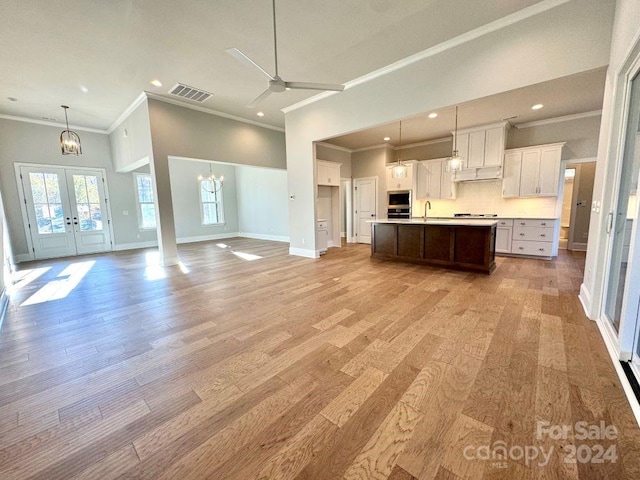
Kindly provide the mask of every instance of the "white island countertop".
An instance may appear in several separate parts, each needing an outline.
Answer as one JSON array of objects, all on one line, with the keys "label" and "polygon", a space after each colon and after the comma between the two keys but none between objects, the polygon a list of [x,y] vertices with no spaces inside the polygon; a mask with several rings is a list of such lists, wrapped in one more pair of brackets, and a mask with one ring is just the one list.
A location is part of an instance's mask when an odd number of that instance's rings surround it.
[{"label": "white island countertop", "polygon": [[454,219],[447,219],[429,218],[426,222],[421,218],[413,218],[409,219],[384,219],[368,220],[367,223],[392,224],[405,224],[428,225],[441,225],[464,226],[492,226],[498,224],[498,220],[492,219],[470,219],[466,218]]}]

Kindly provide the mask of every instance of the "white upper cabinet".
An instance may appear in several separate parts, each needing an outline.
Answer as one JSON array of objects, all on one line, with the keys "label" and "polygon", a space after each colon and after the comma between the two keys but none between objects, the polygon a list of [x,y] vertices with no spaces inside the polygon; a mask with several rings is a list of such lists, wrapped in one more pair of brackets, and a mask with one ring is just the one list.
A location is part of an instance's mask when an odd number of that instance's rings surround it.
[{"label": "white upper cabinet", "polygon": [[[457,147],[465,169],[477,169],[487,167],[501,167],[503,159],[506,140],[507,123],[494,124],[476,127],[459,131],[457,137]],[[465,179],[473,179],[474,177],[465,177]],[[478,179],[483,178],[480,175]]]},{"label": "white upper cabinet", "polygon": [[532,197],[557,196],[558,192],[560,176],[560,166],[562,151],[564,143],[558,143],[510,150],[505,152],[504,161],[503,190],[503,197]]},{"label": "white upper cabinet", "polygon": [[504,158],[503,179],[502,183],[503,189],[503,197],[507,198],[520,196],[520,182],[522,159],[522,152],[515,152],[511,153],[506,153]]},{"label": "white upper cabinet", "polygon": [[387,165],[386,170],[386,191],[405,190],[414,190],[414,161],[408,162],[404,161],[403,164],[406,168],[406,176],[398,178],[394,177],[394,168],[396,164]]},{"label": "white upper cabinet", "polygon": [[421,200],[430,199],[455,199],[456,193],[455,184],[452,182],[450,173],[446,171],[446,165],[447,159],[434,159],[436,160],[420,161],[416,166],[416,199]]},{"label": "white upper cabinet", "polygon": [[340,186],[340,170],[341,164],[339,163],[321,160],[316,160],[317,173],[317,185],[330,186]]}]

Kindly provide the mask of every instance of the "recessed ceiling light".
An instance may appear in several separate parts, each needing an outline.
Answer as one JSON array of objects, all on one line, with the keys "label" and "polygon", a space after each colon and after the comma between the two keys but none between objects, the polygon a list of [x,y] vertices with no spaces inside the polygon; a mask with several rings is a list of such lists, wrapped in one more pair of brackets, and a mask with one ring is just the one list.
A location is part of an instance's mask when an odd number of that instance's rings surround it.
[{"label": "recessed ceiling light", "polygon": [[536,104],[531,107],[533,111],[534,110],[538,110],[542,108],[543,108],[543,104]]},{"label": "recessed ceiling light", "polygon": [[17,98],[13,97],[7,97],[8,100],[12,102],[17,102],[18,100]]},{"label": "recessed ceiling light", "polygon": [[87,87],[83,85],[81,86],[80,87],[80,88],[83,93],[87,93],[89,91]]},{"label": "recessed ceiling light", "polygon": [[258,113],[257,111],[257,116],[262,117],[265,115],[264,112],[260,111]]},{"label": "recessed ceiling light", "polygon": [[155,79],[150,82],[153,86],[160,87],[162,86],[162,82],[157,79]]},{"label": "recessed ceiling light", "polygon": [[391,138],[389,137],[384,137],[383,141],[384,140],[386,142],[390,141]]},{"label": "recessed ceiling light", "polygon": [[434,119],[438,117],[438,113],[434,112],[428,115],[429,118]]}]

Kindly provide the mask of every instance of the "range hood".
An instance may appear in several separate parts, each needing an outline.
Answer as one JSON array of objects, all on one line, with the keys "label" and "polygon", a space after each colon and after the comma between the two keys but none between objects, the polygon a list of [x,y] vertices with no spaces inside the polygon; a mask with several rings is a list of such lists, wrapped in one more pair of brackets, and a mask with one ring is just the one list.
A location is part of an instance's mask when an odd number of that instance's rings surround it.
[{"label": "range hood", "polygon": [[467,168],[457,172],[452,175],[452,182],[466,182],[501,179],[503,177],[502,166],[488,166],[484,167]]}]

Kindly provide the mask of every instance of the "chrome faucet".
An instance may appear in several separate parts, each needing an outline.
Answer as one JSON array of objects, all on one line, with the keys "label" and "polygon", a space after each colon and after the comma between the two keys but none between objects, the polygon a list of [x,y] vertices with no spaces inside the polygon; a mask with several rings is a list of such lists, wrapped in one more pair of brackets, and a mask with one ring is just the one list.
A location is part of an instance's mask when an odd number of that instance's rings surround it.
[{"label": "chrome faucet", "polygon": [[426,223],[427,219],[427,213],[428,209],[431,209],[431,204],[429,200],[425,201],[424,210],[424,220]]}]

